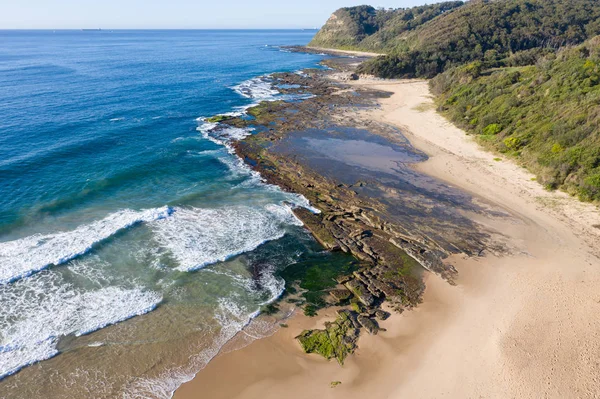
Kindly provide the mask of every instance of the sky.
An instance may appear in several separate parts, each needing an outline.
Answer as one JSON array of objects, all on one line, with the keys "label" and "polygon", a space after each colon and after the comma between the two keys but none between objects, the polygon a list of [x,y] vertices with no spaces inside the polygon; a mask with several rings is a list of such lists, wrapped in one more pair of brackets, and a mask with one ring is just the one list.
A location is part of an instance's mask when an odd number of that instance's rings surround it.
[{"label": "sky", "polygon": [[[256,28],[307,28],[320,27],[337,8],[370,3],[370,0],[357,1],[353,0],[0,0],[0,29],[76,29],[87,28],[120,29],[173,29]],[[436,0],[372,0],[371,5],[378,7],[406,7],[437,2]]]}]

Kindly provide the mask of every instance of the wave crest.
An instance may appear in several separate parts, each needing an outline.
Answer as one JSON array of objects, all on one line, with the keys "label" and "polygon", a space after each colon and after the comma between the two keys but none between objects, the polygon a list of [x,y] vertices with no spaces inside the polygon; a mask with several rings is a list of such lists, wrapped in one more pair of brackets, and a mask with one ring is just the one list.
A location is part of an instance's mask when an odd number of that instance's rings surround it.
[{"label": "wave crest", "polygon": [[127,209],[109,215],[103,219],[78,227],[72,231],[60,232],[44,235],[38,234],[11,241],[0,243],[0,285],[10,283],[33,274],[54,265],[59,265],[67,262],[90,251],[94,245],[108,238],[123,229],[128,228],[136,224],[166,218],[174,212],[170,206],[140,211],[135,211]]},{"label": "wave crest", "polygon": [[239,254],[253,250],[265,242],[281,238],[285,234],[287,225],[303,225],[293,214],[290,208],[284,205],[276,205],[272,204],[261,208],[254,208],[243,206],[231,207],[220,209],[202,209],[198,208],[178,209],[173,217],[161,220],[151,224],[155,237],[160,244],[168,249],[179,264],[177,269],[183,271],[192,271],[217,262],[226,260]]},{"label": "wave crest", "polygon": [[137,288],[125,288],[113,286],[87,291],[76,287],[66,282],[56,271],[43,274],[39,274],[29,279],[19,281],[14,284],[0,286],[0,303],[11,304],[0,309],[0,379],[15,373],[25,366],[50,358],[58,354],[57,345],[60,338],[67,335],[82,336],[133,317],[150,312],[162,301],[162,296],[158,293]]}]

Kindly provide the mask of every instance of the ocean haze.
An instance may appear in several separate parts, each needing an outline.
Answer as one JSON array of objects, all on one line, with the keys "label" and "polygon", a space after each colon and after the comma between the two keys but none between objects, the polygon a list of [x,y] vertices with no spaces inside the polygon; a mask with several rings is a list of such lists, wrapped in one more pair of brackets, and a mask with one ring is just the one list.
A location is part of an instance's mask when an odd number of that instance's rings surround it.
[{"label": "ocean haze", "polygon": [[[1,0],[0,29],[71,29],[92,28],[115,29],[190,29],[307,28],[320,27],[337,8],[370,3],[363,1],[330,0],[326,1],[310,0],[289,2],[285,1],[260,0],[250,1],[236,0],[212,1],[173,0],[168,2],[156,0],[145,1],[139,0],[126,1],[108,0],[100,2],[93,1],[61,0],[48,1],[42,0],[24,0],[20,2]],[[408,7],[427,3],[422,0],[375,0],[371,5],[379,7]]]}]

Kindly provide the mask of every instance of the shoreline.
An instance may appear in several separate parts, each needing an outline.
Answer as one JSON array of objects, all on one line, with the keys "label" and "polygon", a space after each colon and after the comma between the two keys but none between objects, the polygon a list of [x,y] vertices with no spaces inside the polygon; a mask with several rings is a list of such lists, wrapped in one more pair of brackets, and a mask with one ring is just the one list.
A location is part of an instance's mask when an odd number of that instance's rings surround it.
[{"label": "shoreline", "polygon": [[[600,222],[600,214],[593,205],[581,203],[561,193],[549,193],[533,182],[525,171],[509,161],[494,162],[495,155],[482,150],[463,133],[434,111],[425,81],[375,81],[361,80],[352,84],[393,92],[392,97],[380,99],[381,109],[364,111],[364,118],[396,124],[416,147],[431,156],[429,160],[416,166],[419,170],[457,186],[499,206],[512,215],[509,221],[468,215],[506,236],[514,250],[512,256],[499,257],[489,254],[484,258],[455,255],[446,260],[458,270],[457,286],[451,286],[435,275],[428,274],[423,303],[416,308],[381,323],[388,331],[375,336],[362,336],[356,353],[348,358],[344,367],[303,352],[293,338],[303,330],[315,328],[333,317],[333,307],[322,310],[314,320],[298,314],[288,321],[289,326],[240,350],[219,355],[191,381],[175,391],[174,398],[219,397],[302,397],[313,394],[323,397],[354,397],[376,393],[378,397],[409,395],[423,397],[484,395],[488,397],[539,397],[544,393],[550,397],[592,397],[599,392],[593,381],[599,370],[590,355],[599,349],[597,341],[584,343],[587,357],[574,363],[572,357],[582,345],[581,339],[597,333],[599,325],[593,318],[594,289],[600,285],[600,263],[590,243],[600,237],[593,225]],[[426,383],[432,375],[443,377],[435,387]],[[586,215],[580,219],[568,220],[575,214]],[[538,336],[548,336],[541,342],[535,341]],[[567,365],[564,370],[557,370],[556,365]],[[333,389],[330,382],[342,382]],[[550,302],[554,306],[549,309],[544,306]]]},{"label": "shoreline", "polygon": [[301,51],[306,52],[317,52],[325,54],[341,56],[348,56],[365,57],[372,58],[385,55],[387,54],[383,53],[379,53],[362,51],[352,50],[344,50],[327,48],[310,46],[301,47]]}]

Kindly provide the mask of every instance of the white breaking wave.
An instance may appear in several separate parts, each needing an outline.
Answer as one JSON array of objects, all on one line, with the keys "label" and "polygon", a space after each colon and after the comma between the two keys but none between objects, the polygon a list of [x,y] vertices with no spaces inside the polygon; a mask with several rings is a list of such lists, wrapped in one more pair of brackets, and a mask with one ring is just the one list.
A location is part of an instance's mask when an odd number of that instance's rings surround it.
[{"label": "white breaking wave", "polygon": [[[263,76],[251,79],[233,87],[233,90],[244,97],[256,100],[256,102],[240,108],[240,114],[244,114],[248,108],[258,105],[261,101],[273,101],[278,100],[291,101],[304,100],[315,97],[313,94],[307,93],[303,93],[283,94],[278,90],[274,80],[269,76]],[[303,77],[308,75],[300,73]],[[234,115],[237,113],[232,113],[230,114]]]},{"label": "white breaking wave", "polygon": [[[280,192],[282,192],[279,187],[265,182],[259,173],[255,171],[240,158],[235,153],[230,143],[231,140],[240,140],[252,134],[252,130],[233,127],[220,128],[219,123],[215,123],[201,122],[205,119],[200,118],[201,124],[197,129],[205,138],[219,145],[224,146],[229,154],[234,155],[233,157],[219,157],[218,159],[228,167],[234,176],[246,175],[250,178],[245,184],[261,184],[264,188]],[[302,195],[293,193],[286,193],[288,198],[285,199],[295,207],[300,207],[305,208],[318,215],[321,211],[311,205],[307,198]]]},{"label": "white breaking wave", "polygon": [[203,122],[197,129],[203,137],[215,143],[227,147],[229,153],[234,153],[230,145],[230,142],[240,140],[252,134],[253,129],[249,128],[240,128],[227,126],[223,127],[216,123]]},{"label": "white breaking wave", "polygon": [[259,77],[253,78],[243,82],[233,88],[236,92],[244,97],[259,100],[269,100],[278,95],[279,91],[274,87],[272,78],[266,76],[261,76]]},{"label": "white breaking wave", "polygon": [[285,226],[290,225],[302,226],[302,224],[293,214],[289,207],[282,205],[268,205],[262,208],[254,208],[242,206],[217,209],[181,208],[170,218],[160,220],[150,225],[158,242],[164,247],[168,249],[179,264],[177,269],[183,271],[192,271],[217,262],[226,260],[239,254],[253,250],[265,242],[281,238],[286,233]]},{"label": "white breaking wave", "polygon": [[136,224],[165,218],[172,214],[172,208],[164,207],[139,211],[135,211],[126,209],[109,215],[103,219],[78,227],[71,231],[61,232],[44,235],[38,234],[12,241],[0,243],[0,285],[9,283],[28,276],[53,265],[60,265],[90,251],[94,245],[106,239],[121,230],[132,226]]},{"label": "white breaking wave", "polygon": [[81,336],[125,320],[152,311],[163,299],[159,293],[144,290],[140,288],[124,288],[113,286],[87,291],[75,287],[65,281],[58,273],[51,271],[12,284],[0,286],[0,303],[10,305],[0,307],[0,379],[15,373],[25,366],[50,358],[59,353],[56,346],[61,336],[70,335]]}]

